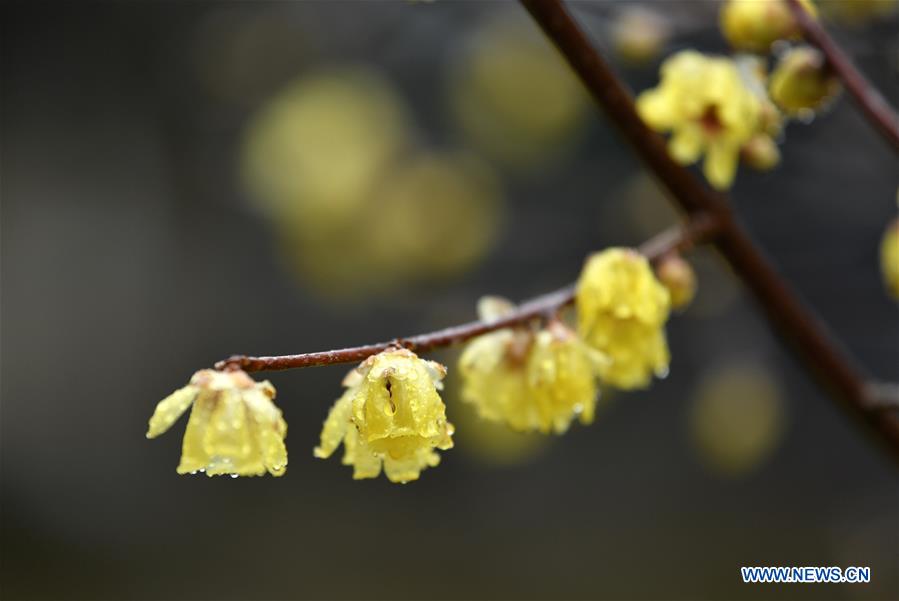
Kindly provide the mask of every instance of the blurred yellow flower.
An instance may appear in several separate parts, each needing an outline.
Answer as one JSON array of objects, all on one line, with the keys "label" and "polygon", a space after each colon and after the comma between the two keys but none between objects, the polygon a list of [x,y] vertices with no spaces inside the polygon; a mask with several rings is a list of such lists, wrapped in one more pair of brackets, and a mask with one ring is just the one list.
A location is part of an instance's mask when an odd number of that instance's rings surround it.
[{"label": "blurred yellow flower", "polygon": [[287,452],[284,443],[287,427],[280,411],[272,401],[276,389],[267,381],[257,383],[242,371],[221,372],[212,370],[202,370],[195,373],[189,385],[180,389],[159,403],[149,422],[147,438],[154,438],[168,430],[189,406],[193,406],[184,437],[181,461],[177,469],[178,474],[205,472],[209,476],[227,474],[238,476],[263,475],[266,471],[274,476],[281,476],[286,472]]},{"label": "blurred yellow flower", "polygon": [[[735,49],[753,52],[766,53],[774,42],[783,39],[797,39],[800,33],[786,0],[728,0],[721,6],[720,21],[723,34]],[[810,0],[800,0],[807,11],[814,16],[818,13]]]},{"label": "blurred yellow flower", "polygon": [[501,13],[498,17],[487,21],[478,29],[451,72],[449,96],[454,113],[464,133],[487,154],[511,166],[530,167],[557,154],[582,130],[582,124],[587,113],[587,97],[580,83],[554,48],[529,21],[515,18],[507,13]]},{"label": "blurred yellow flower", "polygon": [[252,197],[276,219],[294,216],[296,223],[312,230],[326,229],[341,223],[359,209],[383,169],[408,142],[408,122],[403,105],[388,83],[378,72],[360,67],[342,67],[301,78],[270,99],[251,120],[247,129],[243,160],[243,175]]},{"label": "blurred yellow flower", "polygon": [[781,56],[769,80],[769,91],[771,99],[787,114],[800,116],[804,113],[810,113],[826,106],[841,89],[839,79],[830,71],[822,54],[816,49],[809,46],[798,46],[790,49]]},{"label": "blurred yellow flower", "polygon": [[639,6],[635,7],[626,7],[616,15],[612,25],[612,38],[616,53],[626,62],[637,65],[644,64],[652,60],[658,56],[669,40],[671,32],[667,21],[658,13]]},{"label": "blurred yellow flower", "polygon": [[894,219],[887,228],[883,236],[880,247],[880,254],[881,270],[884,284],[889,294],[894,298],[899,300],[899,219]]},{"label": "blurred yellow flower", "polygon": [[376,478],[383,468],[390,481],[403,483],[417,479],[424,468],[438,465],[440,458],[434,449],[452,449],[453,426],[446,420],[445,407],[438,392],[446,369],[438,363],[423,360],[407,349],[396,349],[382,352],[369,358],[347,376],[344,382],[348,389],[334,405],[324,425],[319,446],[314,451],[315,457],[328,458],[343,441],[345,451],[343,463],[354,466],[354,479]]},{"label": "blurred yellow flower", "polygon": [[[521,432],[532,431],[564,433],[576,416],[585,424],[592,422],[598,395],[596,380],[599,367],[604,361],[602,355],[579,340],[575,334],[559,322],[553,322],[549,327],[535,334],[528,329],[506,328],[473,339],[465,348],[459,360],[459,369],[463,380],[462,399],[474,405],[482,417],[488,420],[505,423],[511,428]],[[480,319],[490,320],[490,303],[496,302],[488,296],[479,303]]]},{"label": "blurred yellow flower", "polygon": [[662,377],[668,372],[669,354],[664,329],[670,311],[670,294],[656,278],[646,258],[634,250],[621,248],[611,248],[589,257],[577,283],[576,295],[578,331],[584,341],[607,356],[611,361],[600,365],[599,372],[603,382],[621,389],[641,388],[649,384],[652,374]]},{"label": "blurred yellow flower", "polygon": [[368,262],[374,264],[374,271],[382,275],[385,271],[422,278],[454,275],[470,267],[487,253],[494,243],[502,209],[500,185],[495,173],[489,166],[475,157],[464,153],[428,153],[422,152],[396,164],[381,180],[365,213]]},{"label": "blurred yellow flower", "polygon": [[503,206],[499,180],[489,165],[466,153],[428,151],[409,142],[417,136],[402,99],[384,76],[372,68],[340,65],[297,80],[267,102],[250,121],[246,132],[243,156],[243,176],[251,198],[263,209],[277,230],[282,256],[303,282],[329,298],[364,302],[366,295],[394,293],[403,283],[452,277],[470,268],[491,249]]},{"label": "blurred yellow flower", "polygon": [[638,112],[648,126],[658,131],[673,133],[668,148],[672,157],[681,164],[691,164],[705,154],[703,169],[705,176],[715,188],[724,189],[731,185],[735,176],[740,149],[758,129],[761,110],[761,102],[743,80],[734,61],[726,58],[708,57],[693,50],[684,50],[667,59],[660,68],[661,82],[658,87],[642,92],[637,99]]},{"label": "blurred yellow flower", "polygon": [[693,442],[703,461],[709,468],[724,475],[737,476],[752,471],[772,453],[783,438],[786,419],[779,383],[766,369],[755,363],[728,364],[710,371],[704,375],[695,393],[690,414],[690,426]]}]

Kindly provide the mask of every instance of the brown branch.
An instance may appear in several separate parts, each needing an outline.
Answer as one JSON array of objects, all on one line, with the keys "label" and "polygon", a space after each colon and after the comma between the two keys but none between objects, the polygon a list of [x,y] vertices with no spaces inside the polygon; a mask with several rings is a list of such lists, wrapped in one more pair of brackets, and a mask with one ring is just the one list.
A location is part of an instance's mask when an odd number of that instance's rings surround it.
[{"label": "brown branch", "polygon": [[675,202],[689,214],[700,212],[713,216],[720,228],[713,242],[740,278],[753,293],[775,328],[787,341],[826,387],[835,393],[849,413],[867,425],[887,446],[894,461],[899,462],[899,418],[891,413],[870,410],[871,402],[867,382],[801,303],[735,219],[726,196],[709,189],[690,171],[677,164],[669,157],[664,139],[646,126],[636,112],[632,96],[611,68],[595,49],[559,0],[520,0],[524,6],[565,58],[598,103],[647,165],[667,188]]},{"label": "brown branch", "polygon": [[[392,347],[404,347],[419,353],[463,342],[480,335],[503,328],[526,324],[534,320],[551,318],[562,308],[574,302],[575,284],[570,285],[522,303],[512,314],[497,320],[472,322],[429,333],[374,344],[342,349],[293,355],[258,357],[237,355],[216,363],[216,369],[242,369],[246,371],[268,371],[346,363],[354,363]],[[639,251],[653,261],[673,252],[685,251],[695,245],[712,239],[718,231],[717,221],[702,213],[697,213],[682,226],[677,226],[663,232],[641,245]]]},{"label": "brown branch", "polygon": [[805,39],[823,53],[830,68],[842,81],[849,94],[854,98],[862,112],[870,122],[887,140],[899,152],[899,117],[875,87],[858,70],[847,55],[819,22],[806,11],[798,0],[786,0]]}]

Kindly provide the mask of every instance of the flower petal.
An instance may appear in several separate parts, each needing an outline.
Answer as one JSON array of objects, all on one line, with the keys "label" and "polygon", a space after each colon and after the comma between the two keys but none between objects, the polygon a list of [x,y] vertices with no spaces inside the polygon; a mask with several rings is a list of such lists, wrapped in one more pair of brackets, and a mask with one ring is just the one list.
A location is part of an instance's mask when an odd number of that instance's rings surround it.
[{"label": "flower petal", "polygon": [[738,148],[732,144],[724,141],[716,141],[709,145],[703,167],[703,172],[710,183],[717,189],[721,190],[729,188],[733,182],[736,172],[738,157]]},{"label": "flower petal", "polygon": [[145,436],[151,439],[156,437],[168,430],[181,415],[189,408],[196,398],[199,391],[197,387],[189,385],[176,391],[161,401],[157,406],[149,421],[149,428]]}]

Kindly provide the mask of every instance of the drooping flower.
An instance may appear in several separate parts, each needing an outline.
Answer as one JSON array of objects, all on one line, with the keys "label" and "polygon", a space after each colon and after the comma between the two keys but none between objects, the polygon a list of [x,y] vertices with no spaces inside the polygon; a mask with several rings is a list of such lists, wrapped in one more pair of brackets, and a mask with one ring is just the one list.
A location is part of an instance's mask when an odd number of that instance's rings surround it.
[{"label": "drooping flower", "polygon": [[734,61],[721,57],[709,57],[693,50],[684,50],[665,60],[660,70],[661,80],[659,87],[642,92],[637,99],[637,111],[648,126],[658,131],[673,133],[667,148],[673,159],[682,164],[693,164],[705,153],[703,171],[707,179],[715,188],[724,189],[730,186],[735,176],[740,149],[758,131],[761,106],[759,99],[743,80]]},{"label": "drooping flower", "polygon": [[[535,334],[530,328],[506,328],[474,338],[466,347],[458,362],[463,381],[462,398],[476,407],[480,416],[487,420],[504,423],[516,431],[565,432],[575,417],[585,424],[592,421],[598,394],[596,380],[598,367],[604,357],[578,339],[576,335],[559,322],[553,322],[550,327]],[[514,308],[507,300],[504,305],[489,296],[478,304],[479,314],[482,320],[488,321]]]},{"label": "drooping flower", "polygon": [[314,451],[315,457],[328,458],[343,441],[345,451],[342,463],[354,466],[354,479],[376,478],[383,469],[390,481],[403,483],[417,479],[424,468],[438,465],[440,458],[435,449],[446,450],[452,448],[453,425],[446,420],[445,407],[438,393],[445,371],[443,365],[421,359],[407,349],[391,349],[370,357],[348,375],[344,382],[348,389],[333,406],[321,434],[321,443]]},{"label": "drooping flower", "polygon": [[208,369],[196,372],[188,385],[176,391],[159,403],[149,422],[147,438],[154,438],[167,431],[188,408],[193,406],[184,436],[181,461],[177,469],[178,474],[205,472],[208,476],[229,474],[235,477],[269,474],[280,476],[286,472],[287,452],[284,443],[287,427],[280,411],[272,401],[276,389],[267,381],[257,383],[242,371],[222,372]]},{"label": "drooping flower", "polygon": [[611,361],[600,366],[601,381],[622,389],[647,387],[653,374],[660,377],[668,373],[669,353],[664,331],[670,308],[670,294],[656,278],[646,258],[634,250],[619,248],[611,248],[589,257],[577,283],[576,298],[579,334],[584,341],[607,356]]},{"label": "drooping flower", "polygon": [[539,429],[544,432],[553,431],[557,433],[564,433],[576,416],[583,425],[592,423],[598,398],[597,374],[609,362],[603,355],[580,340],[574,332],[558,321],[553,321],[543,330],[537,333],[528,358],[527,371],[528,384],[539,418]]},{"label": "drooping flower", "polygon": [[[733,47],[740,50],[763,53],[768,52],[772,44],[778,40],[799,38],[800,33],[796,22],[786,0],[728,0],[721,6],[720,19],[722,32]],[[814,4],[809,0],[800,0],[805,10],[814,16],[816,12]]]}]

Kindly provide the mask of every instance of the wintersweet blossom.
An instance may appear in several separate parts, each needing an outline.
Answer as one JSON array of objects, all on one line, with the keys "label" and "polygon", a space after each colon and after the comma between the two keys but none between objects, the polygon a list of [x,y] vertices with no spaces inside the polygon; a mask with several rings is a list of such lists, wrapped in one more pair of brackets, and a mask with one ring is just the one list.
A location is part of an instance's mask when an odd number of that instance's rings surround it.
[{"label": "wintersweet blossom", "polygon": [[[507,424],[512,430],[564,433],[575,418],[586,424],[592,421],[598,396],[597,377],[599,366],[604,360],[600,353],[584,344],[572,331],[559,322],[553,322],[548,328],[536,333],[529,328],[505,328],[475,338],[468,344],[460,357],[459,366],[463,384],[462,398],[475,406],[481,418]],[[482,320],[489,321],[515,308],[510,303],[489,296],[479,303],[479,315]]]},{"label": "wintersweet blossom", "polygon": [[424,468],[437,466],[441,458],[435,449],[446,450],[452,448],[453,426],[446,419],[445,406],[438,393],[446,368],[435,362],[423,360],[407,349],[391,349],[370,357],[345,378],[346,391],[332,408],[322,430],[320,444],[314,451],[315,457],[329,458],[342,442],[345,450],[342,463],[354,466],[354,479],[377,478],[382,468],[390,481],[403,483],[417,479]]},{"label": "wintersweet blossom", "polygon": [[668,148],[672,157],[681,164],[693,164],[705,153],[703,171],[710,184],[719,189],[728,188],[734,180],[741,147],[758,131],[762,107],[759,99],[746,84],[733,60],[721,57],[710,57],[691,50],[684,50],[665,60],[660,70],[661,81],[658,87],[642,92],[637,99],[637,111],[648,126],[658,131],[672,133]]},{"label": "wintersweet blossom", "polygon": [[669,355],[664,329],[670,310],[670,294],[656,278],[646,258],[634,250],[619,248],[610,248],[589,257],[577,283],[576,295],[578,332],[582,339],[608,357],[610,361],[599,366],[601,381],[622,389],[647,387],[653,374],[662,378],[668,371]]},{"label": "wintersweet blossom", "polygon": [[258,383],[242,371],[222,372],[208,369],[196,372],[188,385],[176,391],[159,403],[149,422],[147,438],[154,438],[167,431],[189,407],[193,406],[184,436],[181,461],[177,469],[178,474],[204,472],[209,476],[229,474],[234,477],[261,475],[267,472],[275,476],[281,476],[286,472],[287,454],[284,442],[287,426],[280,411],[272,401],[276,389],[267,381]]},{"label": "wintersweet blossom", "polygon": [[601,369],[609,363],[603,354],[591,348],[578,338],[575,333],[558,321],[554,321],[545,329],[537,333],[528,358],[527,371],[528,386],[539,417],[539,429],[544,432],[564,433],[576,416],[582,424],[592,424],[599,395],[597,376]]}]

